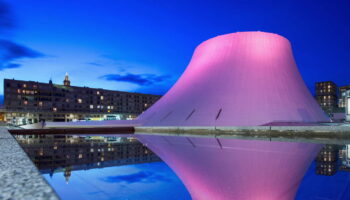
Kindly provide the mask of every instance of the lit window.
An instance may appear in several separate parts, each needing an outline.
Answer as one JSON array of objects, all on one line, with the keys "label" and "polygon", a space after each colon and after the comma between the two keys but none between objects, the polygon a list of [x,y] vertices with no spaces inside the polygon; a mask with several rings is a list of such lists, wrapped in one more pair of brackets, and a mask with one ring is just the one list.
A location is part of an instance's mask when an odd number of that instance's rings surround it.
[{"label": "lit window", "polygon": [[57,108],[55,107],[53,107],[53,111],[56,112],[57,110]]},{"label": "lit window", "polygon": [[107,109],[110,109],[112,107],[108,106],[107,105]]},{"label": "lit window", "polygon": [[25,84],[23,84],[23,87],[26,88],[28,86]]},{"label": "lit window", "polygon": [[28,103],[28,101],[24,101],[24,104],[27,105]]},{"label": "lit window", "polygon": [[78,103],[82,103],[82,99],[78,99]]},{"label": "lit window", "polygon": [[100,92],[98,90],[97,93],[96,91],[97,95],[100,95]]},{"label": "lit window", "polygon": [[39,106],[43,106],[43,102],[39,102]]},{"label": "lit window", "polygon": [[20,95],[21,91],[20,88],[19,90],[18,88],[17,93],[19,93]]},{"label": "lit window", "polygon": [[84,156],[82,154],[79,154],[78,158],[80,159]]},{"label": "lit window", "polygon": [[90,105],[90,109],[93,109],[94,106],[92,105]]}]

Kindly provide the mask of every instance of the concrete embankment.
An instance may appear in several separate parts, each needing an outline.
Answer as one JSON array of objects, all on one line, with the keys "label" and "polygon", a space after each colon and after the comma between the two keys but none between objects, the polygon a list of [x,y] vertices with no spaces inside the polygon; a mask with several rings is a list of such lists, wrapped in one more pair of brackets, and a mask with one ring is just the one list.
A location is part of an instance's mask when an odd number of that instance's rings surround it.
[{"label": "concrete embankment", "polygon": [[24,135],[45,134],[52,134],[56,135],[69,134],[131,134],[135,132],[134,127],[129,126],[131,127],[85,127],[87,128],[79,127],[71,127],[51,128],[47,128],[39,129],[41,128],[33,129],[12,129],[8,131],[12,134]]},{"label": "concrete embankment", "polygon": [[110,124],[107,126],[93,125],[86,127],[68,124],[65,126],[52,126],[41,129],[40,128],[32,129],[10,130],[11,134],[107,134],[139,134],[144,133],[151,134],[174,135],[178,136],[201,137],[234,138],[239,139],[253,139],[258,140],[281,141],[304,142],[333,143],[350,144],[350,126],[346,124],[330,124],[303,126],[246,126],[242,127],[238,126],[226,127],[218,127],[212,126],[208,127],[202,126],[197,127],[157,126],[133,126],[119,125],[113,126]]},{"label": "concrete embankment", "polygon": [[279,141],[304,142],[308,142],[328,144],[350,144],[350,126],[260,126],[238,127],[166,127],[135,127],[135,134],[154,134],[179,136],[194,137],[212,137],[221,138],[244,139]]},{"label": "concrete embankment", "polygon": [[30,159],[22,149],[17,142],[14,137],[10,134],[6,128],[0,126],[0,195],[0,199],[5,200],[23,200],[58,200],[58,197],[52,188],[51,188],[38,171],[37,169]]}]

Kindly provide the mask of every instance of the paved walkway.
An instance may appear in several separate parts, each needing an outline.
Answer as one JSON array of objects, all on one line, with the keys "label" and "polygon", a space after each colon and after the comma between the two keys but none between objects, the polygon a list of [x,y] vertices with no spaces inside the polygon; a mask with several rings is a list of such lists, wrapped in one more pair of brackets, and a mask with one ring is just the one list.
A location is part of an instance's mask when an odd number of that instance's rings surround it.
[{"label": "paved walkway", "polygon": [[28,157],[13,137],[7,130],[5,127],[0,127],[0,200],[57,200],[59,199],[56,194],[40,174],[35,166]]}]

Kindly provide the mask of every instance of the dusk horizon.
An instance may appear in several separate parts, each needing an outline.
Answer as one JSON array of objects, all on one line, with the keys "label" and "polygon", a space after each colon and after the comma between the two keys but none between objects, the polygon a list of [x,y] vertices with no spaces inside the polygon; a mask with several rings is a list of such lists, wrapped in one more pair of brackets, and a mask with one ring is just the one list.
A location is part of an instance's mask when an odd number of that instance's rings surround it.
[{"label": "dusk horizon", "polygon": [[[343,23],[342,19],[349,18],[350,14],[346,10],[350,3],[343,1],[336,4],[329,1],[321,1],[316,4],[302,1],[277,2],[268,5],[258,1],[251,4],[238,1],[234,3],[227,1],[209,1],[199,5],[192,3],[149,1],[134,3],[128,3],[121,1],[105,1],[105,3],[75,1],[70,3],[57,1],[43,2],[30,2],[26,0],[16,0],[12,1],[0,1],[0,47],[4,56],[0,65],[0,78],[48,82],[51,78],[55,84],[62,84],[65,73],[68,72],[73,85],[113,90],[146,93],[163,95],[172,86],[188,65],[194,50],[201,42],[219,35],[245,31],[260,31],[276,33],[290,40],[299,70],[310,92],[314,93],[315,82],[332,81],[341,86],[350,83],[342,74],[350,72],[350,59],[347,55],[350,50],[350,28]],[[3,81],[0,85],[0,95],[3,95]]]}]

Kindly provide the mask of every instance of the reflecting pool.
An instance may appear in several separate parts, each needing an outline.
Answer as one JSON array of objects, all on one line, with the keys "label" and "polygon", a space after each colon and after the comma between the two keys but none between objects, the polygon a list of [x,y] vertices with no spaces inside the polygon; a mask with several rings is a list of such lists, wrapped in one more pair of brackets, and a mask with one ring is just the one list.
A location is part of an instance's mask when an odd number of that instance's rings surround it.
[{"label": "reflecting pool", "polygon": [[[110,135],[106,136],[94,135],[17,135],[16,138],[47,181],[55,190],[61,199],[136,199],[169,200],[188,199],[205,199],[207,196],[199,197],[193,190],[206,194],[211,200],[214,194],[221,199],[228,199],[215,192],[226,193],[225,188],[234,192],[228,195],[249,198],[246,194],[235,191],[235,187],[244,187],[261,198],[274,193],[275,183],[284,184],[284,180],[294,181],[298,174],[302,177],[295,184],[279,187],[284,192],[278,199],[290,199],[289,195],[298,200],[319,199],[350,199],[350,146],[343,144],[329,144],[325,145],[297,142],[276,142],[248,140],[189,137],[138,135]],[[302,168],[295,170],[300,164],[305,165],[306,173]],[[264,174],[268,175],[273,180],[265,180]],[[311,164],[307,162],[309,156],[312,156]],[[265,160],[264,156],[271,162],[265,164]],[[264,146],[268,143],[268,149]],[[292,174],[289,178],[286,174]],[[250,189],[254,186],[259,188]],[[277,177],[283,175],[282,179]],[[213,188],[206,188],[208,185]],[[250,146],[253,141],[254,146]],[[294,152],[289,151],[294,148]]]}]

